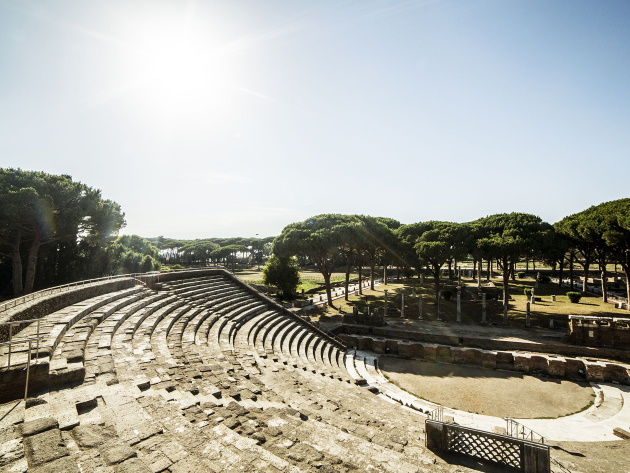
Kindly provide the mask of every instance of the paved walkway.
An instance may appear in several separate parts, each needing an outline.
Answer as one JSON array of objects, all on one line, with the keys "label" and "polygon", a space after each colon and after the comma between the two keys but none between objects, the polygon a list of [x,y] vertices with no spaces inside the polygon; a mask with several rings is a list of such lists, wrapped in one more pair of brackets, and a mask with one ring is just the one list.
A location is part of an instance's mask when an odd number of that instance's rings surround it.
[{"label": "paved walkway", "polygon": [[[557,441],[567,441],[590,442],[620,440],[613,433],[613,428],[620,427],[628,430],[630,426],[630,386],[602,383],[590,383],[596,395],[596,402],[586,410],[579,413],[555,419],[513,419],[548,440]],[[380,392],[380,397],[397,402],[411,411],[426,414],[441,407],[437,404],[419,398],[403,390],[386,379],[378,368],[378,355],[371,352],[358,350],[348,352],[346,362],[349,367],[348,371],[353,377],[365,379],[369,385],[377,387]],[[505,418],[476,414],[444,407],[443,415],[452,417],[456,423],[473,428],[491,431],[506,427]]]}]

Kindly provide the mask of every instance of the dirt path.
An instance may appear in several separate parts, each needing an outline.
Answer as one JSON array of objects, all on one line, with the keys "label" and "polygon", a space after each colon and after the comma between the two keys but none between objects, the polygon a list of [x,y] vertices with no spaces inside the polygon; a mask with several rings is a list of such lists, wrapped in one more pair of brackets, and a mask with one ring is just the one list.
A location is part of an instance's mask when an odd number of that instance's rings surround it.
[{"label": "dirt path", "polygon": [[582,410],[588,407],[594,399],[594,390],[586,383],[523,375],[519,373],[474,367],[402,359],[391,357],[380,357],[379,368],[391,381],[407,391],[425,399],[448,407],[475,413],[500,417],[525,418],[555,418],[568,415]]}]

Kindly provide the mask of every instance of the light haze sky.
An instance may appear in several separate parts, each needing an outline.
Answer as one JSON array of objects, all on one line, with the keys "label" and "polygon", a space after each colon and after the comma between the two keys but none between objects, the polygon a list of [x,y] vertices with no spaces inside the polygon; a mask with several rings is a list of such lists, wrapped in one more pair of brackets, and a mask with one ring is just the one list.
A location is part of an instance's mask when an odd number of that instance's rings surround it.
[{"label": "light haze sky", "polygon": [[0,0],[0,166],[65,174],[98,189],[122,206],[128,224],[123,233],[180,238],[277,235],[286,224],[320,213],[356,213],[391,217],[407,223],[436,219],[463,222],[499,212],[521,211],[537,214],[550,223],[604,201],[628,197],[630,134],[630,0],[538,0],[350,1],[332,0],[118,1]]}]

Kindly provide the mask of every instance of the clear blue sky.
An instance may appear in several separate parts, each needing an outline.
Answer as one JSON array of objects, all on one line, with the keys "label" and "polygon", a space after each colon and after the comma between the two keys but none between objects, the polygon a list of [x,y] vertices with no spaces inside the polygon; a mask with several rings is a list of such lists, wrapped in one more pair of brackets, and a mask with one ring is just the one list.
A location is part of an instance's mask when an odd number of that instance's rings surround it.
[{"label": "clear blue sky", "polygon": [[434,219],[464,222],[494,213],[517,211],[535,213],[551,223],[600,202],[626,197],[630,164],[630,1],[535,0],[353,1],[302,0],[165,1],[34,1],[0,0],[0,166],[67,174],[101,191],[122,206],[128,223],[124,233],[182,238],[275,235],[287,224],[320,213],[358,213],[395,218],[405,223]]}]

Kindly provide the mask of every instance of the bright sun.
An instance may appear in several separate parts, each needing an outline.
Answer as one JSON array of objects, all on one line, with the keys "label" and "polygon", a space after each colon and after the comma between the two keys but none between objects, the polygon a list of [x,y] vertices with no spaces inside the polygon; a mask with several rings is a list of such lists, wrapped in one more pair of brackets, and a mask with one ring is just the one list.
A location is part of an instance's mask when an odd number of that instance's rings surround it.
[{"label": "bright sun", "polygon": [[202,108],[223,106],[228,94],[227,86],[230,82],[229,74],[230,70],[224,57],[215,51],[210,36],[207,32],[196,30],[189,24],[167,19],[137,26],[125,57],[123,71],[125,83],[132,84],[134,91],[133,95],[141,99],[145,107],[150,105],[149,110],[166,112],[170,114],[183,112],[187,113]]}]

